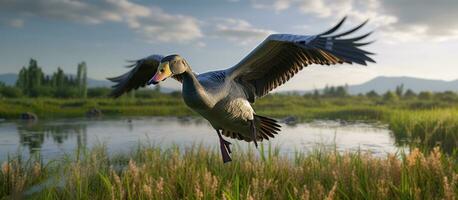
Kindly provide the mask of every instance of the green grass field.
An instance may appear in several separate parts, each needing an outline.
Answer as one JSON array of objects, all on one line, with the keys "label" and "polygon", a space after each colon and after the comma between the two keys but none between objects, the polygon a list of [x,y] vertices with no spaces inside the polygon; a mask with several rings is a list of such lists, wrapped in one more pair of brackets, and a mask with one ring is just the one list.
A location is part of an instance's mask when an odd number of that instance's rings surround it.
[{"label": "green grass field", "polygon": [[257,152],[253,149],[235,154],[231,163],[223,164],[218,150],[205,148],[198,145],[184,148],[173,147],[166,149],[150,146],[140,146],[129,154],[109,156],[104,148],[100,147],[87,151],[81,151],[72,156],[68,156],[42,164],[39,159],[24,160],[20,159],[11,159],[3,163],[0,175],[0,199],[19,199],[23,198],[36,199],[442,199],[453,200],[458,198],[458,161],[456,157],[445,155],[437,148],[426,154],[414,148],[409,154],[401,153],[384,157],[375,157],[363,152],[347,153],[338,153],[333,150],[317,149],[310,154],[296,153],[292,159],[279,155],[278,149],[268,147]]}]

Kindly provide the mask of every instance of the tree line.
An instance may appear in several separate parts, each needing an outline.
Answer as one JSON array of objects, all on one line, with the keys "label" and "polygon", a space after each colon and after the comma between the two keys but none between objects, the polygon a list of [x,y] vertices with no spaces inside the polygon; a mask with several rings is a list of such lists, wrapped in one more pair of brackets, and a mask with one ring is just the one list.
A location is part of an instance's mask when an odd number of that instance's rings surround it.
[{"label": "tree line", "polygon": [[[0,82],[0,97],[12,98],[27,97],[43,97],[66,98],[102,98],[107,97],[111,91],[111,88],[106,87],[88,88],[87,65],[84,61],[77,64],[77,68],[76,75],[67,74],[60,67],[53,73],[49,75],[45,74],[35,59],[30,59],[28,65],[21,68],[18,74],[17,80],[15,86],[8,86],[5,84]],[[161,94],[159,85],[156,85],[154,90],[143,89],[127,94],[125,98],[150,98]],[[179,95],[175,91],[172,95],[173,96]]]},{"label": "tree line", "polygon": [[50,75],[46,75],[35,59],[30,59],[28,67],[25,66],[19,71],[17,80],[15,86],[6,86],[5,84],[1,84],[2,89],[1,92],[2,96],[9,97],[20,97],[24,96],[29,97],[54,97],[58,98],[79,97],[86,98],[88,93],[87,82],[87,66],[85,61],[78,63],[77,68],[77,76],[67,74],[59,67],[56,72],[55,72]]}]

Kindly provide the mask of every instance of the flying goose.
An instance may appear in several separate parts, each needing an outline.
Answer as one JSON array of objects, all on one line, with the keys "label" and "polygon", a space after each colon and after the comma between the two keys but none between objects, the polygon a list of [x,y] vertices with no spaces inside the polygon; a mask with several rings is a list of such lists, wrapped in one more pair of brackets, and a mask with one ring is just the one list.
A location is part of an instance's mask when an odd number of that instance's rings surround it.
[{"label": "flying goose", "polygon": [[257,141],[272,138],[280,131],[280,126],[275,119],[256,115],[251,105],[256,99],[264,96],[277,87],[284,83],[306,66],[314,64],[331,65],[346,63],[350,64],[355,63],[364,65],[368,62],[376,62],[368,56],[373,54],[359,48],[372,42],[359,42],[371,34],[370,32],[361,36],[350,38],[344,38],[364,26],[367,21],[354,28],[339,34],[335,33],[347,18],[343,18],[338,24],[326,32],[316,35],[273,34],[269,36],[247,56],[233,67],[224,70],[212,71],[201,74],[195,74],[185,59],[178,55],[171,55],[165,56],[153,55],[136,61],[129,67],[133,67],[130,71],[120,76],[108,79],[116,83],[110,96],[117,97],[132,90],[152,84],[156,84],[170,77],[182,83],[182,96],[186,105],[209,121],[212,126],[216,131],[219,139],[222,156],[224,163],[231,161],[230,152],[231,154],[230,142],[226,141],[223,136],[254,143],[257,148]]}]

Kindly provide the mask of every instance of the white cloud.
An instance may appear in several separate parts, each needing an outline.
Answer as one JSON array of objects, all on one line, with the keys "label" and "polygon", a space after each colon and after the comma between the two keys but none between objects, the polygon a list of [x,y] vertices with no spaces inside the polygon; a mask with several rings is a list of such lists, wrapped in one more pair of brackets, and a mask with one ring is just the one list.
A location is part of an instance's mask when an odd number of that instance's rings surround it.
[{"label": "white cloud", "polygon": [[257,28],[252,25],[247,21],[240,19],[227,18],[223,19],[215,19],[215,26],[213,30],[211,35],[216,37],[225,38],[231,41],[237,42],[237,44],[246,45],[264,38],[270,34],[275,32],[274,31],[265,29]]},{"label": "white cloud", "polygon": [[145,37],[149,41],[154,42],[158,41],[163,42],[184,42],[194,40],[203,36],[200,28],[198,20],[194,18],[189,16],[179,15],[173,15],[166,13],[161,9],[157,7],[151,7],[149,11],[143,16],[129,16],[127,20],[128,26]]},{"label": "white cloud", "polygon": [[27,16],[35,16],[59,20],[63,20],[81,23],[92,24],[97,24],[111,22],[125,23],[128,27],[141,35],[150,42],[184,42],[194,40],[202,36],[199,24],[197,20],[190,16],[178,15],[174,15],[166,13],[160,8],[154,6],[148,7],[126,0],[81,1],[67,0],[37,0],[33,1],[23,0],[6,0],[0,2],[0,11],[6,11],[16,13]]},{"label": "white cloud", "polygon": [[360,21],[370,18],[372,24],[376,26],[379,33],[385,38],[384,41],[398,42],[399,41],[417,41],[424,40],[443,41],[458,38],[458,11],[458,1],[454,0],[440,0],[436,1],[424,0],[413,1],[391,0],[335,0],[272,0],[267,3],[259,3],[259,1],[252,0],[252,4],[254,8],[263,9],[272,9],[276,11],[284,11],[292,8],[296,8],[303,13],[318,18],[325,18],[334,20],[346,15],[351,19]]},{"label": "white cloud", "polygon": [[288,9],[293,1],[294,0],[251,0],[251,2],[254,8],[261,9],[270,9],[275,11],[278,12]]}]

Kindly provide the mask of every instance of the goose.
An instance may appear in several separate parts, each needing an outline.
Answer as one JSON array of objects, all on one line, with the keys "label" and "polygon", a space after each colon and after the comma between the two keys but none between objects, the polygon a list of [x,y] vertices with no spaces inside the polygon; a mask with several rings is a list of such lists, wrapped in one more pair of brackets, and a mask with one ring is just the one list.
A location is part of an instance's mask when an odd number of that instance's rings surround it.
[{"label": "goose", "polygon": [[110,95],[116,98],[127,92],[149,85],[154,85],[170,77],[182,83],[182,97],[186,105],[206,119],[216,131],[219,138],[222,159],[224,163],[231,161],[231,143],[223,138],[223,136],[254,143],[257,148],[259,142],[272,138],[279,133],[281,127],[276,120],[268,117],[257,115],[252,107],[253,103],[287,81],[305,67],[313,64],[324,65],[334,65],[343,63],[365,65],[369,62],[376,63],[370,56],[374,54],[359,48],[373,42],[361,42],[364,38],[368,37],[372,32],[352,38],[343,38],[358,30],[366,24],[367,20],[361,24],[349,30],[339,33],[335,33],[346,20],[345,16],[339,23],[329,30],[316,35],[271,34],[267,38],[236,65],[227,69],[207,72],[200,74],[194,73],[187,61],[181,56],[176,54],[165,56],[155,54],[132,62],[130,71],[120,76],[108,79],[115,83]]}]

